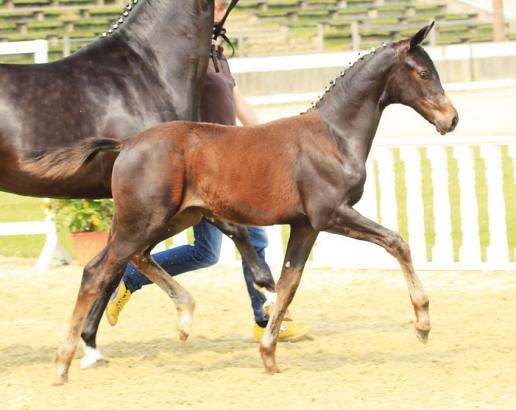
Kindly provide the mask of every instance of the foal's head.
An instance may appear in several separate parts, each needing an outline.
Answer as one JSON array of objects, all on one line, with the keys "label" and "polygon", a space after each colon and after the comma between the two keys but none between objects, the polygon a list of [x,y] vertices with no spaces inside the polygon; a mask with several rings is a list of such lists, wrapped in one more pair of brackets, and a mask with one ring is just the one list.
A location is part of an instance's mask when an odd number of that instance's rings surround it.
[{"label": "foal's head", "polygon": [[389,81],[388,91],[391,102],[395,102],[410,106],[436,127],[437,131],[442,134],[453,131],[458,123],[458,115],[456,110],[445,93],[433,62],[420,45],[434,25],[432,22],[430,25],[424,27],[411,38],[394,44],[397,54],[397,63],[392,71]]}]

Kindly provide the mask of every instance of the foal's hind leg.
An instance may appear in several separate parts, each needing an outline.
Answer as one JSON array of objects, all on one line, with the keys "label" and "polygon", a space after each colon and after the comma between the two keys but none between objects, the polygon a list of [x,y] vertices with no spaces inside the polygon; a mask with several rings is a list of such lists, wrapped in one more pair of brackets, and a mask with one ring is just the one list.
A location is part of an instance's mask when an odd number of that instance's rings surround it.
[{"label": "foal's hind leg", "polygon": [[[189,208],[175,215],[171,219],[159,218],[147,225],[145,234],[143,235],[146,239],[146,246],[133,256],[131,262],[134,266],[143,272],[148,279],[155,283],[171,297],[175,303],[179,318],[177,326],[180,340],[184,343],[190,334],[193,318],[193,314],[195,307],[195,302],[192,296],[172,277],[154,261],[150,255],[150,251],[154,245],[167,238],[172,236],[197,223],[201,220],[202,216],[200,212],[194,208]],[[159,210],[155,206],[154,212],[159,215]]]},{"label": "foal's hind leg", "polygon": [[262,261],[257,254],[250,241],[248,231],[246,227],[241,225],[230,224],[216,220],[209,220],[207,221],[215,226],[231,239],[232,239],[247,265],[252,276],[254,287],[266,297],[265,306],[272,306],[276,301],[276,289],[273,277],[264,267]]},{"label": "foal's hind leg", "polygon": [[193,314],[195,307],[195,301],[191,295],[163,269],[155,262],[148,251],[144,253],[135,255],[131,260],[132,264],[145,274],[149,280],[155,283],[161,288],[174,300],[179,318],[177,326],[180,341],[184,343],[188,337],[190,333],[193,320]]},{"label": "foal's hind leg", "polygon": [[276,362],[275,353],[281,323],[288,307],[294,296],[300,281],[304,266],[318,234],[310,225],[304,225],[302,226],[292,226],[281,275],[277,284],[277,303],[273,305],[272,313],[264,334],[260,343],[260,351],[262,359],[266,372],[270,374],[279,372]]},{"label": "foal's hind leg", "polygon": [[374,222],[363,216],[351,207],[341,207],[334,214],[327,230],[328,232],[341,234],[353,238],[368,241],[377,244],[385,249],[397,259],[403,271],[416,317],[416,321],[415,326],[418,338],[424,343],[426,343],[430,329],[429,311],[429,300],[419,279],[416,274],[412,263],[410,251],[408,244],[404,241],[398,233],[390,230]]}]

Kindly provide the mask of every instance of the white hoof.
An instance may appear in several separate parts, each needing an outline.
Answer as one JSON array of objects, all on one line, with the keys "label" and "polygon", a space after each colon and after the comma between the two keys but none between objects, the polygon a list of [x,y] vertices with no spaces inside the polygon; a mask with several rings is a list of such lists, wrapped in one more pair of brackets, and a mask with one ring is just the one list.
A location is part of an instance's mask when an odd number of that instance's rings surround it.
[{"label": "white hoof", "polygon": [[80,362],[80,368],[85,369],[99,366],[100,365],[104,365],[107,361],[103,357],[99,350],[84,345],[84,356]]},{"label": "white hoof", "polygon": [[192,298],[187,304],[181,305],[177,305],[176,307],[178,314],[178,320],[177,325],[178,335],[181,342],[185,343],[190,334],[193,322],[193,315],[195,308],[195,302]]},{"label": "white hoof", "polygon": [[267,290],[263,289],[261,289],[262,295],[263,293],[266,298],[266,300],[263,305],[263,309],[266,315],[270,317],[272,315],[272,311],[273,307],[276,303],[277,299],[277,293],[268,292]]},{"label": "white hoof", "polygon": [[193,318],[191,315],[187,314],[183,314],[180,319],[178,323],[177,327],[179,338],[182,343],[185,343],[190,334],[193,322]]}]

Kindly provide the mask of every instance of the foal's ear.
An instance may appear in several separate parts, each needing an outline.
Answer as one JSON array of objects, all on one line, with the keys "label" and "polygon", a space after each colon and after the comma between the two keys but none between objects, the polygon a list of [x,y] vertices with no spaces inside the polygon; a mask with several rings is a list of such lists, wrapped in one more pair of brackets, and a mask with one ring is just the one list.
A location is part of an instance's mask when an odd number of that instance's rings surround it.
[{"label": "foal's ear", "polygon": [[430,31],[433,27],[436,21],[432,21],[430,24],[424,27],[417,32],[410,40],[410,47],[409,49],[411,50],[422,42],[427,36]]}]

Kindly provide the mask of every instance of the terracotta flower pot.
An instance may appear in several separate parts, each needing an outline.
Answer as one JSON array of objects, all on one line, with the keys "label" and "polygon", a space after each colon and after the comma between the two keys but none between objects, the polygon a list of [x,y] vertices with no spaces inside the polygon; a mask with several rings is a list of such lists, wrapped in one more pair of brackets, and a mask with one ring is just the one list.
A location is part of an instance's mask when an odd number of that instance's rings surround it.
[{"label": "terracotta flower pot", "polygon": [[106,246],[109,234],[108,231],[102,231],[100,232],[75,232],[71,233],[72,246],[74,258],[76,258],[80,265],[84,266]]}]

